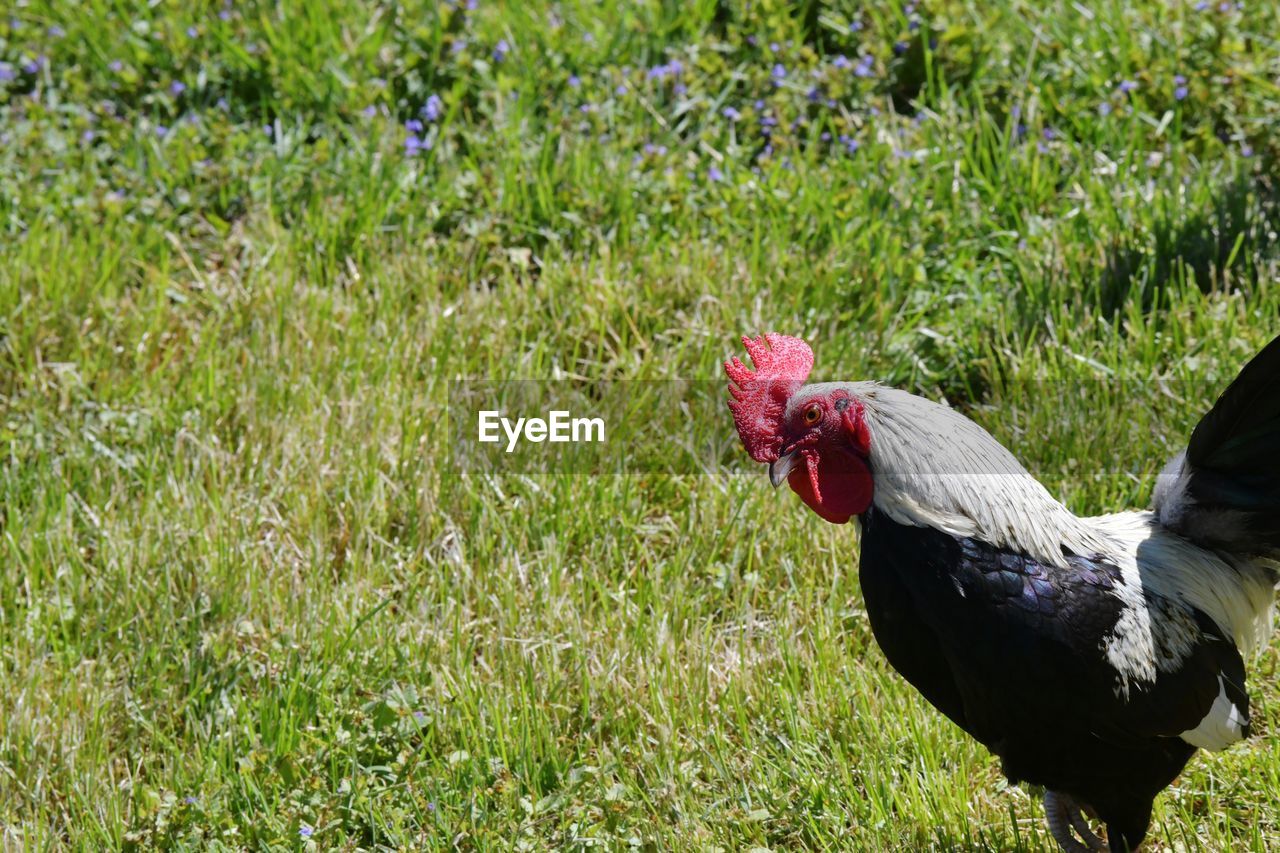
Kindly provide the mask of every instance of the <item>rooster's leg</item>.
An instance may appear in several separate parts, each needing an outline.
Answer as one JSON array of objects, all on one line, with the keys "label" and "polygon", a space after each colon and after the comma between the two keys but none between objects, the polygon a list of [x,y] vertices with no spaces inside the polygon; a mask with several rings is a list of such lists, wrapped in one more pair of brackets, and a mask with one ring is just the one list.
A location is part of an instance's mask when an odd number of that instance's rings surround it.
[{"label": "rooster's leg", "polygon": [[[1047,821],[1051,834],[1066,853],[1091,853],[1107,850],[1107,846],[1090,828],[1079,805],[1070,796],[1057,792],[1047,791],[1045,795],[1045,805]],[[1072,827],[1079,834],[1081,841],[1071,834]]]},{"label": "rooster's leg", "polygon": [[1104,851],[1109,849],[1107,843],[1100,838],[1092,831],[1081,805],[1074,801],[1070,801],[1069,816],[1071,824],[1084,842],[1093,850]]}]

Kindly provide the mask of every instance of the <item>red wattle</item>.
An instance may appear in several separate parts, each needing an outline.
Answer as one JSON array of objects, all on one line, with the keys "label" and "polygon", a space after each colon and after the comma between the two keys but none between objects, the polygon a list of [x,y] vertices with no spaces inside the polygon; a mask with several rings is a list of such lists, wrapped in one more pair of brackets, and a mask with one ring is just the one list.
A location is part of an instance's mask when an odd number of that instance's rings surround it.
[{"label": "red wattle", "polygon": [[864,460],[851,452],[829,450],[825,453],[801,450],[805,465],[794,467],[788,477],[788,484],[805,503],[820,516],[831,523],[842,524],[865,511],[870,505],[873,494],[873,482],[869,468]]}]

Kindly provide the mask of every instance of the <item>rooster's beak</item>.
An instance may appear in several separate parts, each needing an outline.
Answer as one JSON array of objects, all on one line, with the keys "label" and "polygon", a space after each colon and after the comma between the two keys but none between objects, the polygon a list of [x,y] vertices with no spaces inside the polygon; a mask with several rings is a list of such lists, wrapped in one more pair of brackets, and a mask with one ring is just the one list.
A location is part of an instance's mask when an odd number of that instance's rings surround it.
[{"label": "rooster's beak", "polygon": [[771,483],[775,489],[786,480],[796,461],[798,452],[794,450],[781,456],[769,465],[769,474]]}]

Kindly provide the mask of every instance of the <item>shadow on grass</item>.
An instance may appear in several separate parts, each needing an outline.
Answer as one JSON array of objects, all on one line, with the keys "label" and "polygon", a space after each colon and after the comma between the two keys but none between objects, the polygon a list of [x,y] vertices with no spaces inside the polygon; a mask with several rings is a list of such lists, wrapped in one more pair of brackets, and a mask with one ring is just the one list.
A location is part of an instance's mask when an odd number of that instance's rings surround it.
[{"label": "shadow on grass", "polygon": [[[1049,844],[1043,836],[1027,831],[1012,832],[1003,828],[981,829],[971,833],[957,832],[938,832],[930,834],[928,843],[923,849],[943,851],[955,851],[959,853],[1044,853],[1057,850],[1056,845]],[[910,849],[922,849],[918,846]]]},{"label": "shadow on grass", "polygon": [[1242,175],[1223,187],[1210,208],[1187,213],[1167,209],[1156,219],[1152,236],[1133,234],[1120,239],[1110,249],[1098,282],[1097,305],[1107,316],[1121,311],[1132,299],[1140,299],[1143,313],[1163,307],[1169,288],[1194,285],[1203,293],[1257,286],[1261,272],[1260,259],[1272,256],[1280,245],[1275,236],[1280,227],[1280,195],[1270,183]]}]

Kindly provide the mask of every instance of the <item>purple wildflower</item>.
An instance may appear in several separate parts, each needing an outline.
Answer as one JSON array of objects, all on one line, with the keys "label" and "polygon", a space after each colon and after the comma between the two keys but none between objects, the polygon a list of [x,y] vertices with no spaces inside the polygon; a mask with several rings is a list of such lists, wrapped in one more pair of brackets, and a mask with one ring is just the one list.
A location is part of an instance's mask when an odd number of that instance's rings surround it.
[{"label": "purple wildflower", "polygon": [[1045,127],[1042,131],[1042,136],[1045,141],[1051,141],[1057,138],[1058,135],[1055,129],[1051,127]]},{"label": "purple wildflower", "polygon": [[414,134],[410,134],[405,138],[404,145],[405,152],[407,156],[415,156],[422,152],[431,150],[431,144],[429,140],[426,140]]},{"label": "purple wildflower", "polygon": [[497,43],[493,50],[492,55],[495,62],[502,62],[510,51],[510,45],[504,38]]},{"label": "purple wildflower", "polygon": [[167,126],[161,124],[157,124],[154,129],[155,135],[160,138],[164,138],[168,134],[169,130]]},{"label": "purple wildflower", "polygon": [[16,73],[12,65],[6,62],[0,62],[0,82],[6,82],[15,79]]},{"label": "purple wildflower", "polygon": [[121,60],[114,60],[109,63],[108,68],[113,72],[119,73],[123,69],[124,65]]},{"label": "purple wildflower", "polygon": [[787,69],[780,63],[776,63],[771,70],[771,77],[775,84],[780,82],[787,77]]},{"label": "purple wildflower", "polygon": [[1184,100],[1189,95],[1189,88],[1185,85],[1175,86],[1174,93],[1175,100],[1180,101]]},{"label": "purple wildflower", "polygon": [[646,73],[647,79],[654,80],[661,80],[670,77],[678,77],[683,71],[683,65],[679,60],[674,59],[667,63],[651,67]]},{"label": "purple wildflower", "polygon": [[175,81],[170,84],[169,89],[170,94],[176,97],[186,91],[187,87],[182,81]]},{"label": "purple wildflower", "polygon": [[1104,117],[1110,115],[1113,109],[1111,103],[1103,101],[1098,108],[1098,114]]},{"label": "purple wildflower", "polygon": [[911,19],[908,24],[908,31],[914,32],[918,30],[920,26],[920,21],[917,19]]},{"label": "purple wildflower", "polygon": [[112,190],[105,195],[105,200],[115,203],[123,202],[126,197],[122,191],[118,190]]},{"label": "purple wildflower", "polygon": [[821,99],[822,93],[821,88],[817,86],[813,86],[807,93],[808,100],[812,102],[817,102]]},{"label": "purple wildflower", "polygon": [[47,31],[48,36],[53,39],[59,39],[66,35],[64,28],[58,25],[53,25],[48,28]]},{"label": "purple wildflower", "polygon": [[22,70],[28,74],[36,74],[40,69],[42,64],[39,58],[37,59],[30,59],[23,63]]},{"label": "purple wildflower", "polygon": [[1117,88],[1123,94],[1127,94],[1137,89],[1138,85],[1135,81],[1128,79],[1121,81]]},{"label": "purple wildflower", "polygon": [[376,115],[377,111],[376,107],[374,105],[370,105],[362,110],[362,115],[367,119],[372,119]]},{"label": "purple wildflower", "polygon": [[1253,148],[1247,143],[1242,145],[1240,152],[1243,157],[1248,158],[1253,156],[1254,152]]},{"label": "purple wildflower", "polygon": [[197,797],[193,796],[188,796],[184,798],[184,802],[188,805],[196,805],[199,801]]},{"label": "purple wildflower", "polygon": [[230,21],[232,16],[230,10],[224,9],[219,12],[218,16],[220,20],[225,22]]},{"label": "purple wildflower", "polygon": [[627,92],[627,88],[624,83],[620,83],[614,90],[615,95],[619,97],[625,96]]},{"label": "purple wildflower", "polygon": [[780,49],[779,43],[775,41],[769,44],[769,50],[774,53],[777,53]]},{"label": "purple wildflower", "polygon": [[758,45],[758,38],[754,35],[748,35],[746,38],[747,45],[754,48]]},{"label": "purple wildflower", "polygon": [[855,33],[859,32],[864,28],[864,24],[859,20],[852,20],[849,25],[849,33]]},{"label": "purple wildflower", "polygon": [[309,839],[315,830],[310,825],[302,824],[299,829],[299,836],[303,839]]},{"label": "purple wildflower", "polygon": [[709,169],[707,175],[708,179],[712,182],[721,182],[724,180],[725,176],[721,169],[717,166],[713,164]]},{"label": "purple wildflower", "polygon": [[899,41],[894,44],[893,49],[894,53],[900,56],[906,53],[909,46],[907,42]]},{"label": "purple wildflower", "polygon": [[267,124],[262,127],[264,135],[270,138],[274,138],[274,128],[272,124]]},{"label": "purple wildflower", "polygon": [[572,88],[579,88],[581,84],[580,78],[576,75],[570,75],[567,81],[568,85]]},{"label": "purple wildflower", "polygon": [[229,103],[225,97],[219,97],[215,104],[215,107],[220,110],[226,112],[229,108]]},{"label": "purple wildflower", "polygon": [[870,55],[865,55],[859,59],[854,71],[855,76],[862,78],[867,78],[873,76],[873,72],[872,67],[875,59]]},{"label": "purple wildflower", "polygon": [[422,133],[424,126],[420,120],[415,119],[411,119],[405,122],[405,127],[411,134],[418,134]]},{"label": "purple wildflower", "polygon": [[435,94],[431,94],[428,98],[421,110],[421,114],[428,122],[435,122],[443,115],[443,103],[440,97]]},{"label": "purple wildflower", "polygon": [[852,65],[851,61],[843,54],[838,54],[833,58],[832,63],[833,67],[840,69],[846,69],[851,67]]},{"label": "purple wildflower", "polygon": [[687,85],[682,82],[677,82],[672,89],[673,93],[678,96],[683,96],[687,91]]},{"label": "purple wildflower", "polygon": [[721,111],[723,116],[731,122],[737,122],[741,117],[741,112],[732,106],[726,106]]}]

